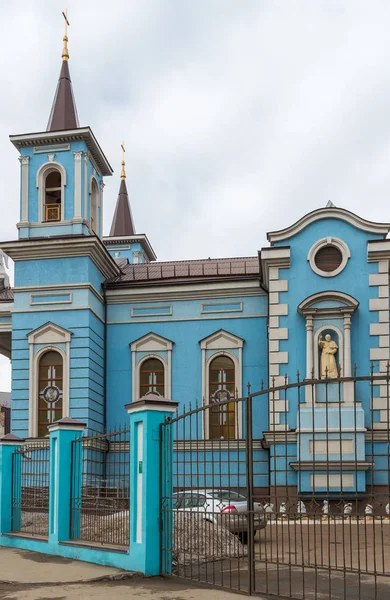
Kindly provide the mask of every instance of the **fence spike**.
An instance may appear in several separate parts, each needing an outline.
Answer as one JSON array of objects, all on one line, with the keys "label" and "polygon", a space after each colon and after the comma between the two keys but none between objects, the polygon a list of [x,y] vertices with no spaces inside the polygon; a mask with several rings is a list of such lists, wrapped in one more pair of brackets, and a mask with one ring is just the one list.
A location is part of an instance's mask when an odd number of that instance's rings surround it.
[{"label": "fence spike", "polygon": [[296,373],[297,383],[301,382],[300,381],[300,373],[298,369]]},{"label": "fence spike", "polygon": [[249,381],[248,382],[247,384],[248,396],[250,395],[251,385]]}]

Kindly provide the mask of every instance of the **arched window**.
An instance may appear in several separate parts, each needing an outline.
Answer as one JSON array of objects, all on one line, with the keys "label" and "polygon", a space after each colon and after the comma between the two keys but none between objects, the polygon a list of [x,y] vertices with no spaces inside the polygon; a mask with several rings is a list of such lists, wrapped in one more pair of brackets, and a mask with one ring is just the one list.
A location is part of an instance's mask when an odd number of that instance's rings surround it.
[{"label": "arched window", "polygon": [[148,392],[156,392],[164,397],[165,373],[164,366],[162,362],[156,358],[150,358],[143,362],[140,369],[140,398]]},{"label": "arched window", "polygon": [[235,366],[233,360],[227,356],[219,356],[210,362],[209,371],[209,402],[211,406],[210,411],[210,439],[234,439],[236,434],[236,402],[225,403],[222,407],[217,404],[235,398]]},{"label": "arched window", "polygon": [[98,233],[98,198],[99,192],[97,182],[93,178],[91,188],[91,229],[96,233]]},{"label": "arched window", "polygon": [[39,361],[38,403],[38,436],[41,437],[47,435],[47,425],[62,418],[63,414],[63,361],[61,356],[58,352],[50,350],[42,355]]},{"label": "arched window", "polygon": [[47,172],[45,179],[44,211],[44,221],[61,221],[61,195],[62,197],[61,173],[56,169],[54,168]]}]

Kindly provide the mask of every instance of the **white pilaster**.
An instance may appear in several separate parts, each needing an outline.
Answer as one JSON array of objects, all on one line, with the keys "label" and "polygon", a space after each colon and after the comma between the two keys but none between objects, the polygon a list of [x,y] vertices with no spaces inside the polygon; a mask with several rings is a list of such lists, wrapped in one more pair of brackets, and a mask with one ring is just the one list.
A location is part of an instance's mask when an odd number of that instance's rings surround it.
[{"label": "white pilaster", "polygon": [[307,315],[306,318],[306,378],[311,380],[313,373],[313,319],[311,315]]},{"label": "white pilaster", "polygon": [[344,322],[344,376],[347,377],[351,376],[351,318],[350,314],[344,314],[343,320]]},{"label": "white pilaster", "polygon": [[85,153],[84,156],[84,204],[83,215],[84,219],[88,219],[88,200],[89,196],[88,189],[88,171],[89,153]]},{"label": "white pilaster", "polygon": [[21,197],[22,201],[21,212],[21,223],[28,223],[28,186],[29,164],[29,156],[20,156],[19,159],[21,163]]}]

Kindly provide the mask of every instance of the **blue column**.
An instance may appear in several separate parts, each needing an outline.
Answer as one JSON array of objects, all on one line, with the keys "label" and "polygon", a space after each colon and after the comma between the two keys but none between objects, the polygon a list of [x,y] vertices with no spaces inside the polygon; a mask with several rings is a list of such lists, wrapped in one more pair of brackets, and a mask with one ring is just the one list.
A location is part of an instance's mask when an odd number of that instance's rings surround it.
[{"label": "blue column", "polygon": [[[48,426],[50,437],[50,480],[49,503],[49,543],[56,544],[61,541],[66,541],[70,539],[71,490],[72,463],[72,442],[82,436],[82,432],[85,428],[86,424],[70,418],[64,418]],[[75,465],[76,468],[81,465]]]},{"label": "blue column", "polygon": [[[160,435],[160,426],[166,417],[171,416],[176,410],[178,404],[155,394],[149,393],[138,401],[126,405],[130,420],[130,553],[132,568],[148,575],[158,575],[160,571]],[[172,453],[165,453],[164,460],[172,460]]]},{"label": "blue column", "polygon": [[20,529],[20,510],[15,513],[16,521],[14,525],[12,522],[12,509],[13,487],[15,493],[19,492],[17,497],[21,498],[20,479],[20,473],[16,480],[13,479],[13,471],[12,467],[13,461],[13,453],[23,444],[23,440],[11,434],[7,434],[1,438],[0,443],[0,534],[8,533],[15,529]]}]

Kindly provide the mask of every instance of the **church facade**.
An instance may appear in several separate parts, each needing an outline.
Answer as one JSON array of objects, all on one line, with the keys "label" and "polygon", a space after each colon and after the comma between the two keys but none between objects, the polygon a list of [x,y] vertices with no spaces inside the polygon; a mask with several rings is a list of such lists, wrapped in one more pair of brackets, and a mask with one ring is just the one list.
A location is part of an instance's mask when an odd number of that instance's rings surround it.
[{"label": "church facade", "polygon": [[[389,438],[388,382],[357,389],[352,379],[357,367],[359,374],[388,374],[389,348],[389,296],[390,224],[372,222],[331,204],[303,216],[289,228],[268,233],[269,245],[251,257],[159,262],[147,236],[136,232],[127,192],[125,166],[123,161],[118,199],[109,236],[103,237],[103,180],[114,173],[90,127],[79,127],[66,50],[47,128],[44,132],[10,136],[20,160],[20,219],[17,224],[18,240],[0,242],[1,251],[15,263],[15,284],[12,290],[2,267],[0,298],[0,351],[12,360],[12,433],[22,438],[45,437],[48,424],[67,416],[85,422],[90,430],[109,428],[126,420],[124,405],[153,391],[182,405],[213,404],[246,395],[248,381],[253,389],[283,386],[300,378],[310,381],[352,378],[333,387],[305,386],[302,398],[286,398],[278,389],[257,404],[253,415],[256,438],[263,441],[259,451],[265,466],[257,486],[265,488],[278,479],[269,460],[278,456],[278,446],[289,447],[289,463],[299,455],[304,463],[314,459],[310,444],[313,431],[324,432],[325,406],[337,407],[338,424],[328,425],[341,449],[335,455],[340,464],[333,472],[341,476],[343,457],[361,465],[348,484],[350,490],[365,491],[369,470]],[[203,421],[199,437],[212,441],[245,438],[242,413],[223,409]],[[312,472],[327,473],[330,458],[317,451],[323,470],[313,467]],[[314,479],[302,477],[299,492],[311,491]],[[384,467],[378,486],[388,486],[388,471]],[[288,485],[297,487],[296,471],[291,469]],[[343,484],[335,477],[332,490],[337,491]],[[370,457],[366,445],[370,435]]]}]

